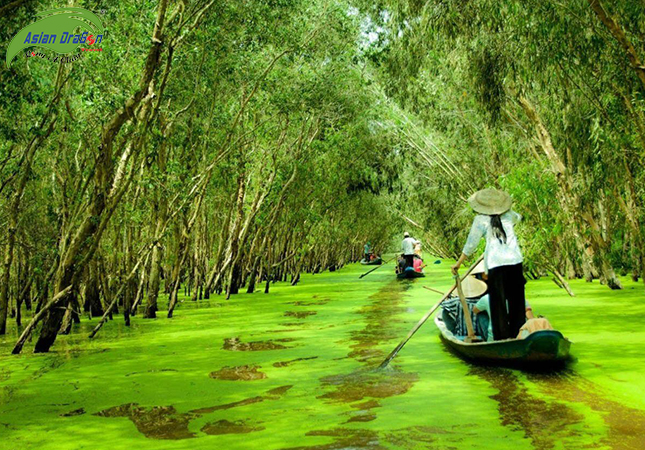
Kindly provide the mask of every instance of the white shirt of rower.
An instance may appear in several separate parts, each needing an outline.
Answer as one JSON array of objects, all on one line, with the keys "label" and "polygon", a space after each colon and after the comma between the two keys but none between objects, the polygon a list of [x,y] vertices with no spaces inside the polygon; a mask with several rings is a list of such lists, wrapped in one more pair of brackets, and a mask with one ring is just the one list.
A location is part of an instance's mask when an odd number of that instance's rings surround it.
[{"label": "white shirt of rower", "polygon": [[521,216],[514,211],[509,210],[500,216],[502,225],[506,234],[506,243],[500,242],[500,240],[494,236],[491,224],[491,217],[487,215],[477,215],[474,220],[467,240],[462,252],[467,256],[471,256],[476,250],[482,237],[486,238],[486,244],[484,256],[485,271],[501,266],[520,264],[523,260],[522,254],[514,230],[514,225],[521,220]]},{"label": "white shirt of rower", "polygon": [[408,237],[403,239],[402,244],[402,251],[404,255],[413,255],[414,253],[414,245],[420,242],[411,237]]}]

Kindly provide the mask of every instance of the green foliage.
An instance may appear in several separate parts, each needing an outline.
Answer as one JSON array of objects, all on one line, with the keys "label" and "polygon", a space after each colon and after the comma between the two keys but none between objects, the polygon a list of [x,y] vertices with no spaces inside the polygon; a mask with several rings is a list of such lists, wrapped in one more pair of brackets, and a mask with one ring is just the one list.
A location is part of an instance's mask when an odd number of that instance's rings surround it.
[{"label": "green foliage", "polygon": [[[259,283],[337,267],[359,258],[366,240],[380,253],[398,247],[398,238],[405,227],[424,242],[426,251],[442,256],[459,255],[473,215],[464,201],[477,189],[493,186],[509,190],[525,223],[519,228],[528,267],[533,271],[558,270],[569,276],[612,278],[612,266],[640,277],[645,265],[645,188],[645,85],[619,42],[587,2],[519,1],[335,1],[269,0],[249,2],[224,1],[202,11],[209,1],[177,2],[169,2],[159,59],[150,82],[142,86],[159,2],[77,2],[76,6],[99,11],[106,30],[103,49],[61,69],[48,61],[20,56],[0,75],[0,226],[18,217],[16,260],[11,263],[9,283],[17,291],[19,265],[29,265],[47,297],[55,293],[44,278],[80,235],[83,239],[71,266],[76,291],[83,296],[90,261],[100,262],[102,301],[107,302],[127,283],[119,302],[145,291],[154,272],[146,252],[154,251],[167,288],[184,284],[217,291],[243,286],[257,275]],[[633,1],[606,5],[641,59],[645,58],[643,12]],[[2,47],[42,9],[61,6],[49,1],[18,8],[0,32]],[[119,115],[126,101],[137,99],[135,110]],[[25,155],[35,141],[33,164],[25,168]],[[123,119],[123,127],[109,128],[115,119]],[[106,131],[118,129],[112,140]],[[135,265],[134,278],[125,282]]]}]

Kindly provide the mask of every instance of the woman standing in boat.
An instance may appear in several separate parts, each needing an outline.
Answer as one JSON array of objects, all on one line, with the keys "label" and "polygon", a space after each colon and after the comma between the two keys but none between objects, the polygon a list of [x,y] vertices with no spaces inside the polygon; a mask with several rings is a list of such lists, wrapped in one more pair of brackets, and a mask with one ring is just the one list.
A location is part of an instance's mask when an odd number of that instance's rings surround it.
[{"label": "woman standing in boat", "polygon": [[524,322],[525,306],[525,297],[524,286],[526,282],[522,268],[522,255],[513,227],[521,218],[519,214],[511,210],[512,200],[508,193],[494,189],[485,189],[477,192],[468,199],[468,203],[477,214],[474,220],[461,256],[452,269],[453,274],[457,275],[458,270],[465,259],[474,253],[482,237],[486,239],[484,261],[489,289],[491,319],[494,336],[496,340],[515,338]]}]

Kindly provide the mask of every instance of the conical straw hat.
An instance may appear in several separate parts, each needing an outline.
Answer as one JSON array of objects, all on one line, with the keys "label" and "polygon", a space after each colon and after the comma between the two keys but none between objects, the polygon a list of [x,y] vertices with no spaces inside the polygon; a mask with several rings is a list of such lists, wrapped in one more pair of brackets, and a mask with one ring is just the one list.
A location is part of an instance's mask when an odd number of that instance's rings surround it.
[{"label": "conical straw hat", "polygon": [[483,260],[479,262],[480,263],[471,270],[471,275],[475,275],[477,274],[484,273],[485,271],[485,265]]},{"label": "conical straw hat", "polygon": [[468,200],[469,204],[475,212],[486,215],[497,215],[502,214],[510,209],[512,204],[512,200],[509,194],[503,191],[495,189],[483,189],[473,194]]},{"label": "conical straw hat", "polygon": [[488,288],[486,283],[470,275],[464,279],[461,284],[464,295],[467,298],[474,298],[478,297],[482,295],[486,292]]}]

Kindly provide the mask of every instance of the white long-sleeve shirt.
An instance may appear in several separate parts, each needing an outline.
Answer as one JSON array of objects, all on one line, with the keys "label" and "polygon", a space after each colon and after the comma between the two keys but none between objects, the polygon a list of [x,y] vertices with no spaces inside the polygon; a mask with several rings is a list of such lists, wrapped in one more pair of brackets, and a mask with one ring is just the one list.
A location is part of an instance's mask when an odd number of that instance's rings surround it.
[{"label": "white long-sleeve shirt", "polygon": [[486,238],[486,245],[484,255],[484,262],[486,273],[490,269],[501,266],[518,264],[522,262],[523,258],[514,230],[514,225],[520,221],[522,217],[517,213],[510,210],[500,216],[501,221],[506,235],[506,243],[502,243],[494,236],[491,224],[491,217],[486,215],[477,215],[474,220],[467,240],[462,252],[470,257],[477,248],[482,237]]},{"label": "white long-sleeve shirt", "polygon": [[404,255],[413,255],[414,253],[414,248],[415,244],[419,242],[415,239],[411,237],[408,237],[403,239],[402,244],[402,251]]}]

